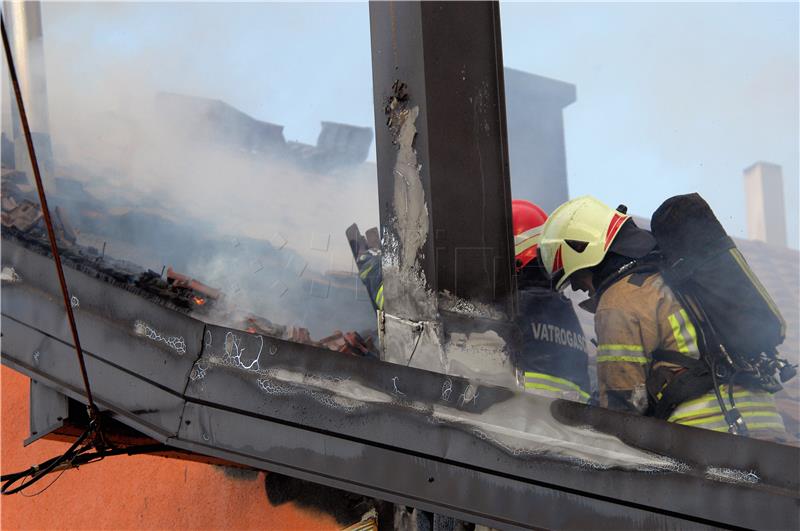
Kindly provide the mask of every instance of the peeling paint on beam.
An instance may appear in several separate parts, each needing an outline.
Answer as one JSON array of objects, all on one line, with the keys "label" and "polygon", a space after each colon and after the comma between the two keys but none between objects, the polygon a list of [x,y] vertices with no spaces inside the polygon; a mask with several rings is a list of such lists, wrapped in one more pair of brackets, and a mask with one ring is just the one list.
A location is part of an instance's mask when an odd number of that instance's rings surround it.
[{"label": "peeling paint on beam", "polygon": [[[496,6],[488,2],[454,3],[371,3],[370,10],[373,51],[373,73],[384,279],[383,354],[385,360],[453,375],[467,376],[496,384],[515,385],[510,359],[509,337],[500,329],[513,313],[513,295],[510,214],[510,187],[507,161],[499,29]],[[474,333],[450,322],[459,315],[496,323],[496,334]]]},{"label": "peeling paint on beam", "polygon": [[[505,318],[511,316],[513,305],[510,191],[507,156],[500,39],[497,6],[489,2],[449,3],[391,2],[370,4],[379,194],[384,251],[388,254],[402,253],[386,263],[395,263],[403,273],[414,269],[438,299],[446,293],[466,303],[449,305],[452,312],[488,306]],[[433,316],[403,315],[405,302],[393,311],[387,294],[387,311],[403,318],[425,320]]]}]

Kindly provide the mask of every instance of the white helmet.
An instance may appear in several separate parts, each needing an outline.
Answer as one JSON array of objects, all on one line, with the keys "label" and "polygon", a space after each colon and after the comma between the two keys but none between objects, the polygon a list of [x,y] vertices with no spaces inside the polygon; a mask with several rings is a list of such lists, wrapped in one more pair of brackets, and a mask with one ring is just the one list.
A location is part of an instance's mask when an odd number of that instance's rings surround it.
[{"label": "white helmet", "polygon": [[576,271],[592,267],[598,264],[602,261],[624,222],[630,217],[611,208],[591,196],[584,196],[569,201],[558,207],[549,217],[544,226],[539,251],[546,273],[556,282],[555,289],[562,289],[570,276]]}]

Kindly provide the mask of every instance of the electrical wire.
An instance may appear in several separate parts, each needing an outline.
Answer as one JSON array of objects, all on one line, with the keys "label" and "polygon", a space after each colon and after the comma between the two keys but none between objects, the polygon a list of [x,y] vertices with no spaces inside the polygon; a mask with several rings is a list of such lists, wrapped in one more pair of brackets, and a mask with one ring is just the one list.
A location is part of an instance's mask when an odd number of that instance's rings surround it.
[{"label": "electrical wire", "polygon": [[133,455],[166,451],[168,447],[161,444],[139,445],[127,447],[104,449],[93,451],[92,435],[96,428],[90,427],[77,438],[64,454],[47,460],[22,471],[0,476],[0,494],[5,495],[20,493],[24,490],[29,488],[50,473],[60,471],[60,475],[44,488],[29,497],[39,495],[55,483],[66,470],[93,463],[115,455]]},{"label": "electrical wire", "polygon": [[416,352],[418,346],[422,335],[424,331],[424,325],[420,322],[415,325],[415,329],[418,333],[415,343],[408,361],[407,363],[407,367],[410,365]]},{"label": "electrical wire", "polygon": [[37,492],[29,495],[20,490],[19,494],[24,497],[29,498],[36,497],[48,490],[51,487],[63,476],[64,472],[66,472],[67,468],[64,468],[49,484]]},{"label": "electrical wire", "polygon": [[[47,201],[42,178],[22,95],[5,24],[5,17],[0,12],[0,24],[6,59],[19,113],[37,189],[43,218],[46,226],[50,244],[72,336],[79,364],[87,399],[90,423],[96,426],[99,421],[99,415],[92,394],[82,349],[80,342],[74,314],[57,244],[56,237]],[[93,430],[98,442],[103,443],[102,432]]]},{"label": "electrical wire", "polygon": [[[729,427],[729,432],[738,435],[746,435],[748,430],[744,421],[736,408],[733,399],[733,382],[731,377],[728,382],[728,389],[731,408],[728,408],[721,394],[721,385],[718,379],[717,368],[718,358],[710,355],[702,355],[701,359],[705,362],[710,372],[712,380],[712,388],[723,416]],[[678,290],[674,290],[679,303],[686,311],[699,333],[701,352],[707,354],[711,354],[710,344],[720,345],[717,333],[701,306]],[[718,350],[722,351],[721,345]],[[734,415],[737,419],[733,420]]]}]

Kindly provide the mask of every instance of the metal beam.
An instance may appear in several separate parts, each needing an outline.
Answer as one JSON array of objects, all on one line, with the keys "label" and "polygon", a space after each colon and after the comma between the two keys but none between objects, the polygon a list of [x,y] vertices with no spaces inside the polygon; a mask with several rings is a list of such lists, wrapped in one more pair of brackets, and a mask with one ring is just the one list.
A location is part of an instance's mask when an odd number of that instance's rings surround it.
[{"label": "metal beam", "polygon": [[487,320],[484,329],[493,331],[494,346],[499,358],[490,371],[482,371],[481,376],[499,384],[513,385],[512,371],[505,354],[513,337],[503,331],[502,323],[514,313],[513,246],[501,44],[498,5],[493,2],[371,2],[370,11],[379,196],[382,237],[385,310],[384,359],[412,366],[470,376],[468,368],[476,366],[475,360],[459,358],[455,364],[449,362],[465,353],[452,353],[447,345],[453,333],[463,335],[475,330],[474,322],[463,325],[454,314]]},{"label": "metal beam", "polygon": [[[437,293],[447,292],[465,300],[492,304],[509,313],[512,305],[512,264],[510,194],[498,4],[491,2],[374,2],[370,4],[380,210],[384,241],[397,244],[395,259],[401,272],[416,268],[424,275],[425,287]],[[430,318],[424,309],[398,308],[403,301],[393,300],[387,295],[387,312],[408,310],[408,317]]]}]

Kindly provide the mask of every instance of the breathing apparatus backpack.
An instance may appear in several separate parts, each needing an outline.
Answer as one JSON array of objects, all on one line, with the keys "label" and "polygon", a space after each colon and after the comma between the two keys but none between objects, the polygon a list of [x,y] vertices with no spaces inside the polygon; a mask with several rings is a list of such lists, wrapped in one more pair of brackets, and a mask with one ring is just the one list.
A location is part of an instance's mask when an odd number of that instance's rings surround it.
[{"label": "breathing apparatus backpack", "polygon": [[[726,233],[709,206],[697,193],[671,197],[654,212],[651,221],[651,230],[657,241],[663,258],[662,275],[688,314],[697,331],[702,363],[690,361],[683,365],[697,377],[685,380],[672,393],[672,404],[665,404],[660,408],[662,416],[681,399],[680,394],[696,394],[701,387],[711,384],[732,433],[746,433],[746,428],[732,398],[734,384],[757,388],[773,393],[796,374],[796,368],[778,357],[776,348],[784,341],[786,325],[776,305],[747,263],[734,242]],[[727,383],[729,407],[722,398],[720,387]],[[673,363],[681,361],[677,356],[666,356],[661,360]]]}]

